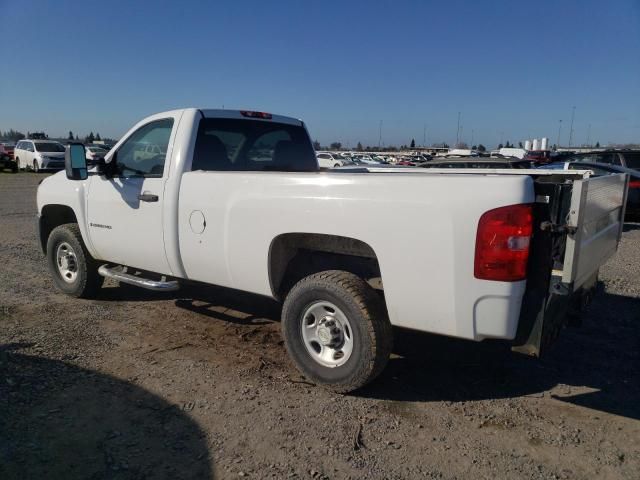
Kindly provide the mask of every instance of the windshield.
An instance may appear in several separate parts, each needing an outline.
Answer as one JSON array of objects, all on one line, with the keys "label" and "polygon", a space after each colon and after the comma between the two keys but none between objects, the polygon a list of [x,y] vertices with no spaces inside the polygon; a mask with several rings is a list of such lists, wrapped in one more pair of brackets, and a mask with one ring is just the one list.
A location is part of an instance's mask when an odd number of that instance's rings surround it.
[{"label": "windshield", "polygon": [[62,144],[55,142],[39,142],[34,144],[38,152],[55,153],[61,153],[65,152],[65,148]]}]

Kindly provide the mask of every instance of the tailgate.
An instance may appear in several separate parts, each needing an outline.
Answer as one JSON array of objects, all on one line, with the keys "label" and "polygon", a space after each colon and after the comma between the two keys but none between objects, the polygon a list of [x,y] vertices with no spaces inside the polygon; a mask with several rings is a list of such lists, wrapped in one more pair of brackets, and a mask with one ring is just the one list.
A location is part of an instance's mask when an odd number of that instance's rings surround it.
[{"label": "tailgate", "polygon": [[567,223],[568,231],[562,274],[562,282],[573,291],[578,289],[616,252],[621,235],[624,222],[624,207],[626,202],[627,174],[616,174],[606,176],[587,178],[574,181]]},{"label": "tailgate", "polygon": [[627,191],[628,177],[625,173],[591,178],[588,174],[581,178],[537,179],[536,194],[542,200],[534,205],[534,234],[532,239],[527,277],[527,286],[522,304],[517,333],[513,343],[513,350],[538,357],[555,341],[563,327],[569,322],[579,323],[580,313],[593,294],[597,283],[598,269],[616,252],[622,231]]}]

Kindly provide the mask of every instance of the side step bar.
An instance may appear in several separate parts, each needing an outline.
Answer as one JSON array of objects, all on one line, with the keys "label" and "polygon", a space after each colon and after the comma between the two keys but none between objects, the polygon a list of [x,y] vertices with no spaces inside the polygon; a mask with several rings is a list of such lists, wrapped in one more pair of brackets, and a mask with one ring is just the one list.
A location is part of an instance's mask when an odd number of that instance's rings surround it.
[{"label": "side step bar", "polygon": [[112,278],[120,282],[141,287],[147,289],[155,291],[174,291],[179,289],[179,284],[177,280],[169,281],[162,280],[160,281],[156,281],[149,279],[126,273],[127,267],[116,266],[111,268],[106,264],[99,267],[98,272],[101,276],[108,278]]}]

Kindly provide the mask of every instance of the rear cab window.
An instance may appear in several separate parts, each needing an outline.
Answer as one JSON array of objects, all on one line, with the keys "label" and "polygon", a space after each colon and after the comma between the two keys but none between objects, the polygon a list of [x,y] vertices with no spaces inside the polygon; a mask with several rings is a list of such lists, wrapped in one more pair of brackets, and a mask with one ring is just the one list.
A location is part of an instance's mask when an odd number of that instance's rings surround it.
[{"label": "rear cab window", "polygon": [[316,156],[306,130],[302,126],[268,121],[242,119],[214,118],[205,118],[200,121],[191,170],[216,171],[292,171],[313,172],[318,171]]}]

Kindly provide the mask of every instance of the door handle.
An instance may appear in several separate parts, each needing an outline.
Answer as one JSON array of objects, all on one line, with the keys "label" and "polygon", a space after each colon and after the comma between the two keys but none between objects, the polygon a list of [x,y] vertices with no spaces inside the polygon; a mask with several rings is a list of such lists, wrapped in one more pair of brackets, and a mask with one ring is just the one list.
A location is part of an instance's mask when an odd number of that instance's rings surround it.
[{"label": "door handle", "polygon": [[148,193],[138,194],[138,198],[140,201],[149,202],[158,202],[159,198],[158,195],[156,195]]}]

